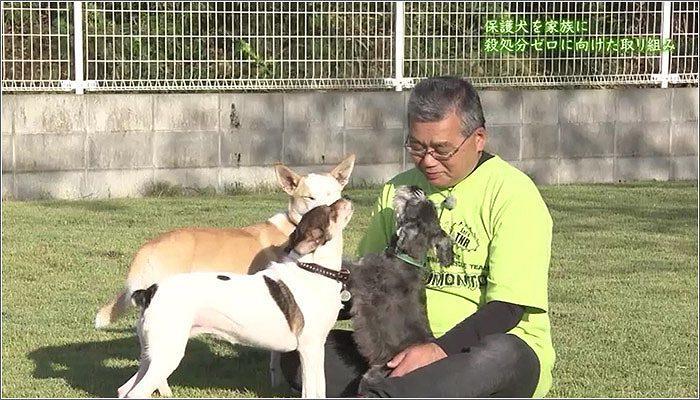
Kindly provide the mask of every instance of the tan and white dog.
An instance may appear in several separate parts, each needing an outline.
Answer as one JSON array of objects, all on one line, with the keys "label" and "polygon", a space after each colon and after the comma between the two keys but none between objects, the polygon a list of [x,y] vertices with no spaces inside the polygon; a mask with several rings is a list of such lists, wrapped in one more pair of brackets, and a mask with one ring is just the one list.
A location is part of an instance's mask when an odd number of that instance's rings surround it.
[{"label": "tan and white dog", "polygon": [[137,373],[118,389],[118,397],[149,398],[156,389],[164,396],[172,395],[166,380],[178,366],[184,356],[186,345],[190,337],[203,333],[215,335],[227,341],[284,352],[297,350],[300,356],[302,375],[302,396],[306,398],[325,398],[324,345],[328,333],[334,325],[341,306],[342,275],[341,271],[343,241],[342,232],[353,214],[352,203],[345,199],[339,199],[330,206],[318,206],[305,214],[288,241],[289,256],[283,263],[273,262],[267,268],[252,275],[208,272],[199,272],[175,275],[146,289],[134,292],[133,300],[142,310],[137,330],[141,347],[141,361]]},{"label": "tan and white dog", "polygon": [[341,197],[341,191],[348,184],[354,165],[356,155],[352,154],[347,157],[329,173],[300,175],[283,165],[275,166],[277,179],[283,190],[290,196],[286,213],[279,213],[264,222],[243,228],[218,229],[212,228],[184,228],[168,232],[149,241],[137,251],[129,268],[125,288],[111,301],[99,310],[95,319],[95,328],[104,328],[121,316],[131,304],[131,295],[135,290],[144,289],[170,276],[180,273],[203,271],[229,272],[241,274],[255,273],[282,256],[282,246],[301,218],[307,211],[319,205],[329,205]]}]

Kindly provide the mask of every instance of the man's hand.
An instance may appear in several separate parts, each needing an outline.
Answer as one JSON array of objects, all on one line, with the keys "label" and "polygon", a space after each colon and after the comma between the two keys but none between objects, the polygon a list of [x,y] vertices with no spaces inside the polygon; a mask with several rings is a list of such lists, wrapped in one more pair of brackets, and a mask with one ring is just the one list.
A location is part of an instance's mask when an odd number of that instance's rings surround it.
[{"label": "man's hand", "polygon": [[399,353],[391,360],[386,364],[390,368],[394,368],[389,377],[400,377],[417,369],[446,357],[447,355],[440,346],[434,343],[425,343],[411,346]]}]

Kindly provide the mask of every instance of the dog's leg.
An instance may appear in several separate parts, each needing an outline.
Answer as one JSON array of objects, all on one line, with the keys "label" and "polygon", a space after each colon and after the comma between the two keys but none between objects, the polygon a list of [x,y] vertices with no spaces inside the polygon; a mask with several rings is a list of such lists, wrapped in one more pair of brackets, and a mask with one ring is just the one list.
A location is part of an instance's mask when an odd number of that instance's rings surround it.
[{"label": "dog's leg", "polygon": [[141,354],[139,366],[138,370],[126,383],[119,387],[117,392],[119,398],[125,398],[135,385],[140,382],[145,375],[148,370],[150,365],[150,361],[145,352],[145,348],[142,337],[139,329],[139,341],[141,345]]},{"label": "dog's leg", "polygon": [[324,341],[320,341],[320,346],[318,343],[301,346],[298,348],[302,372],[302,398],[326,398],[324,362]]},{"label": "dog's leg", "polygon": [[96,315],[95,320],[95,328],[100,329],[105,327],[117,320],[127,309],[131,303],[126,289],[124,289],[112,300],[106,305],[101,308]]},{"label": "dog's leg", "polygon": [[125,396],[129,398],[143,398],[150,397],[153,393],[157,389],[162,396],[171,397],[172,393],[167,383],[167,379],[177,367],[184,356],[185,350],[189,337],[189,324],[167,324],[159,320],[155,330],[145,330],[142,323],[138,331],[142,349],[142,360],[149,360],[146,371],[142,378],[138,379],[132,389]]},{"label": "dog's leg", "polygon": [[128,380],[123,385],[118,388],[117,392],[118,398],[124,398],[128,392],[133,386],[137,378],[137,377],[141,371],[140,367],[139,370]]},{"label": "dog's leg", "polygon": [[167,398],[173,397],[173,394],[171,389],[168,384],[167,380],[164,380],[158,387],[157,389],[160,396],[161,397],[169,397]]},{"label": "dog's leg", "polygon": [[124,398],[134,386],[137,383],[142,379],[148,369],[149,365],[149,359],[142,358],[140,362],[139,368],[137,372],[125,383],[117,389],[118,398]]},{"label": "dog's leg", "polygon": [[[156,359],[152,359],[144,375],[126,395],[127,398],[150,398],[154,391],[158,389],[161,394],[168,397],[172,396],[172,393],[168,393],[170,389],[167,385],[167,379],[178,366],[182,358],[182,352],[174,351],[172,355],[166,355],[162,358]],[[163,389],[163,393],[159,390]]]},{"label": "dog's leg", "polygon": [[150,361],[146,353],[146,347],[143,329],[143,312],[136,326],[136,331],[139,342],[140,352],[139,365],[139,369],[128,381],[118,388],[117,392],[119,398],[124,398],[139,380],[140,381],[148,369]]},{"label": "dog's leg", "polygon": [[269,367],[271,387],[275,387],[279,386],[282,382],[281,365],[281,355],[279,352],[271,351],[270,354],[270,362]]}]

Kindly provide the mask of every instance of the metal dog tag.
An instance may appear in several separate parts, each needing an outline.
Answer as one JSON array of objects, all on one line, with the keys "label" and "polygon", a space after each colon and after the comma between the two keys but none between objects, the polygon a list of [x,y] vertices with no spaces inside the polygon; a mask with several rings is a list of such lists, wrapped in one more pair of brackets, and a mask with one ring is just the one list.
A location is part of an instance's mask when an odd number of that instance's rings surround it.
[{"label": "metal dog tag", "polygon": [[342,302],[347,302],[351,297],[351,293],[345,289],[343,289],[340,293],[340,298]]}]

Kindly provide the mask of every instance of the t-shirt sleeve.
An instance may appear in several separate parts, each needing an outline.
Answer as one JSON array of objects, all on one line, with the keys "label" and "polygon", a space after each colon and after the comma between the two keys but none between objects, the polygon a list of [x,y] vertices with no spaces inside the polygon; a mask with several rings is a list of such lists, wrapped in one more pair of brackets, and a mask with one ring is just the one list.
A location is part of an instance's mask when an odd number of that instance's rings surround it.
[{"label": "t-shirt sleeve", "polygon": [[381,193],[377,199],[368,227],[359,243],[356,254],[360,257],[370,253],[380,253],[385,249],[395,228],[394,218],[392,205],[394,192],[392,184],[386,184],[383,188]]},{"label": "t-shirt sleeve", "polygon": [[486,302],[499,301],[517,304],[527,307],[529,313],[548,312],[548,274],[551,254],[552,220],[548,210],[535,185],[529,180],[528,182],[517,185],[496,202],[492,214],[493,237],[489,246],[489,274],[487,279]]}]

